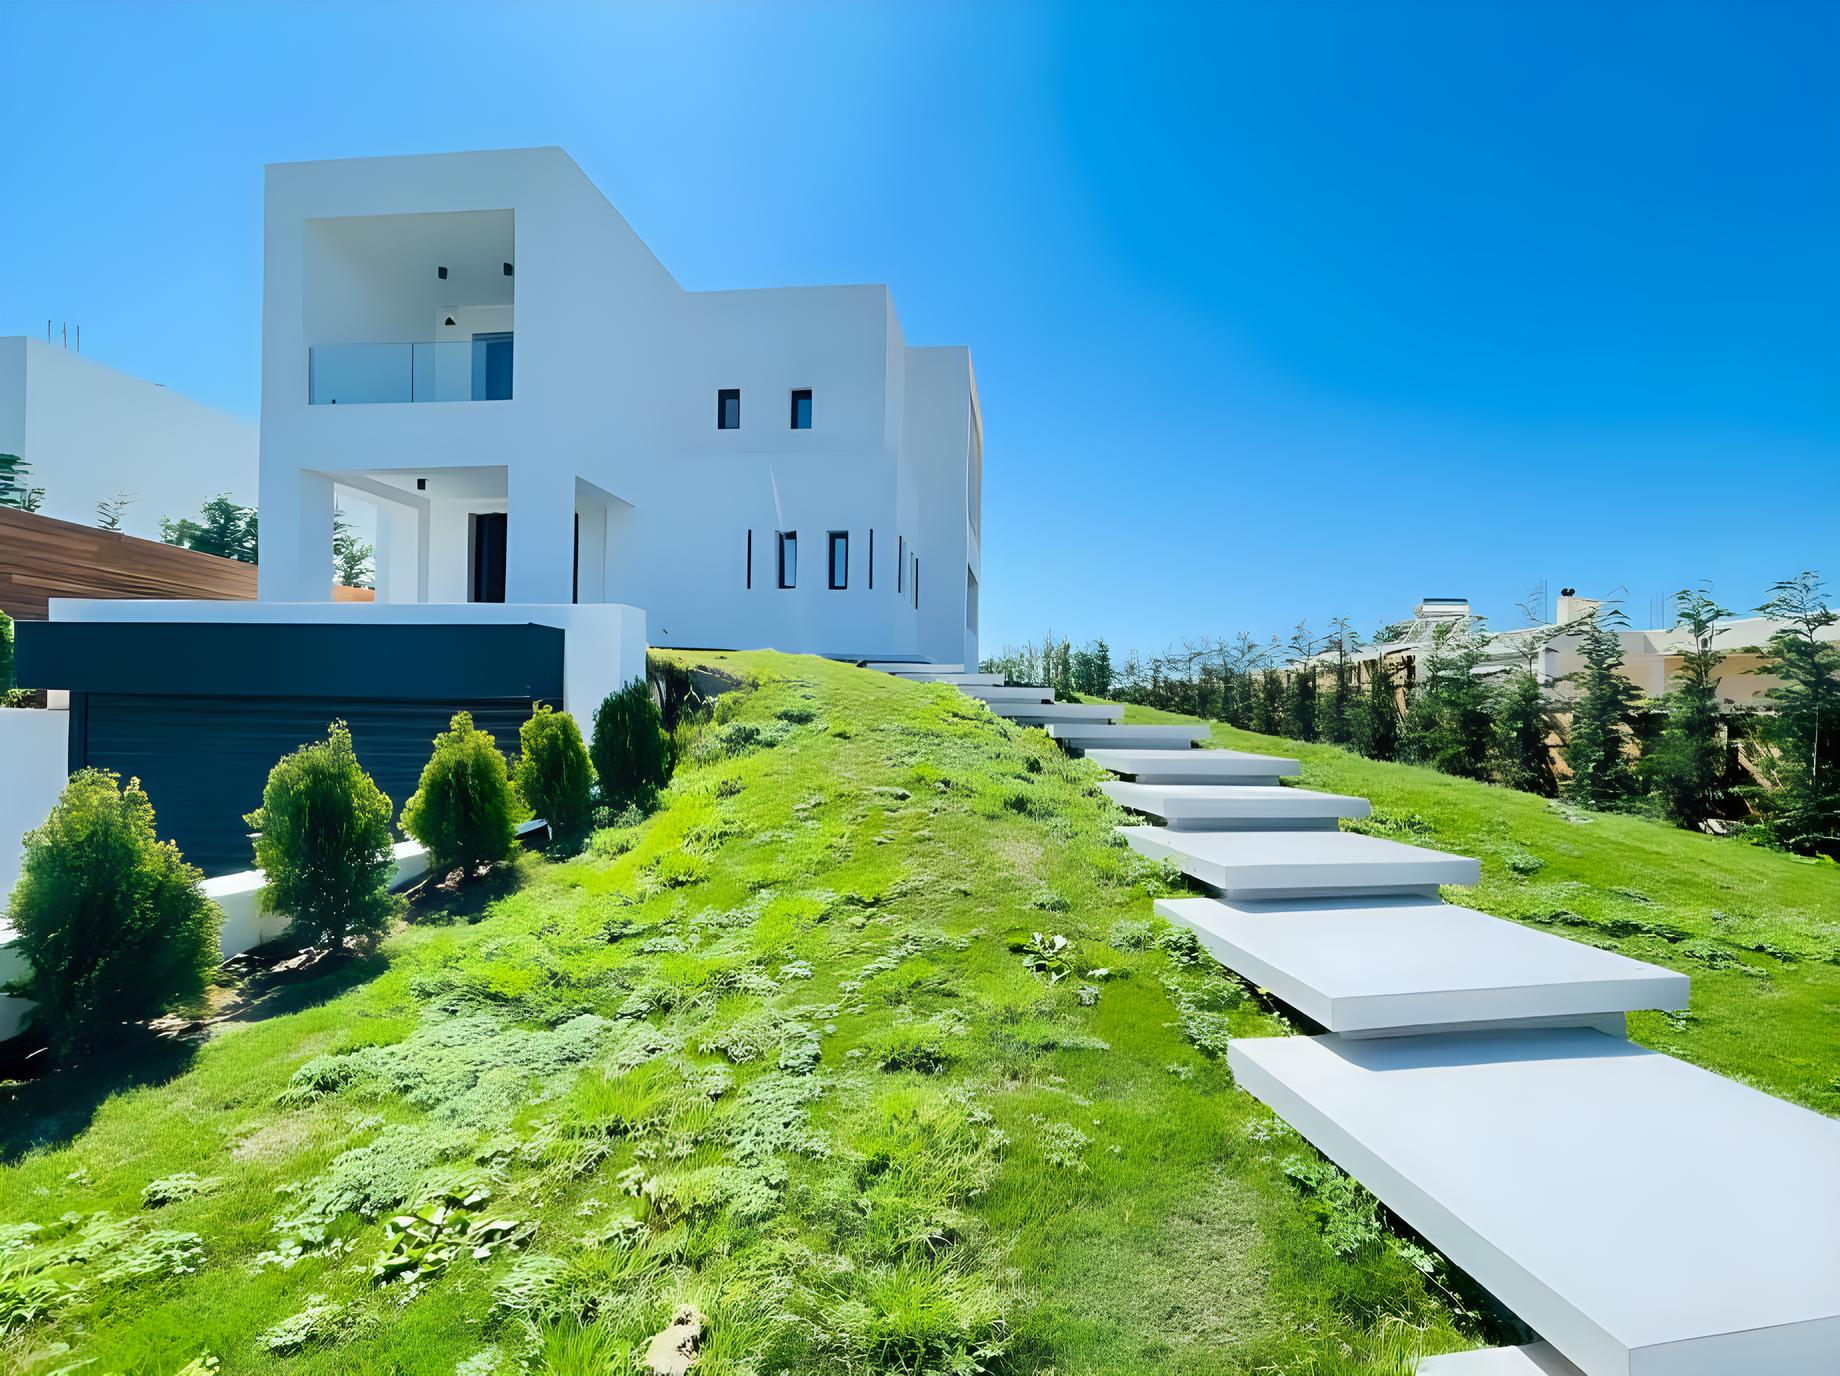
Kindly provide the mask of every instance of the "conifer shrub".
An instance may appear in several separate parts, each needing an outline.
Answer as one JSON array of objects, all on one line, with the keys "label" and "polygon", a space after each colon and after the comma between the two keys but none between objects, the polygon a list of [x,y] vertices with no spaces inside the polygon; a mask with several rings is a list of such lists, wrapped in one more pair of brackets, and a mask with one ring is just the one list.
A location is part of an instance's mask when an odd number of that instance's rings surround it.
[{"label": "conifer shrub", "polygon": [[417,789],[402,811],[403,828],[428,850],[431,868],[438,872],[498,862],[509,855],[522,814],[512,787],[506,763],[490,733],[475,727],[470,712],[456,712],[447,731],[435,736],[432,755],[421,775]]},{"label": "conifer shrub", "polygon": [[262,899],[266,909],[291,917],[290,933],[305,942],[340,949],[348,937],[370,940],[382,935],[401,905],[388,891],[395,872],[391,832],[392,802],[357,761],[346,723],[334,721],[325,740],[304,745],[281,759],[270,772],[259,808],[244,819],[255,833],[255,861],[267,880]]},{"label": "conifer shrub", "polygon": [[35,1002],[33,1021],[46,1029],[60,1055],[77,1057],[103,1043],[110,1028],[151,1017],[198,1000],[218,959],[221,915],[201,889],[201,871],[185,862],[175,845],[156,839],[154,808],[136,779],[123,787],[116,773],[86,768],[72,776],[46,821],[27,835],[21,875],[12,892],[7,912],[31,972],[13,991]]},{"label": "conifer shrub", "polygon": [[546,819],[554,836],[571,836],[585,829],[592,809],[592,767],[577,724],[569,713],[553,711],[547,704],[538,704],[531,717],[520,726],[520,752],[511,776],[519,797],[532,815]]},{"label": "conifer shrub", "polygon": [[661,714],[648,682],[643,677],[606,696],[595,713],[591,759],[599,779],[603,803],[615,807],[648,803],[668,781],[668,755]]}]

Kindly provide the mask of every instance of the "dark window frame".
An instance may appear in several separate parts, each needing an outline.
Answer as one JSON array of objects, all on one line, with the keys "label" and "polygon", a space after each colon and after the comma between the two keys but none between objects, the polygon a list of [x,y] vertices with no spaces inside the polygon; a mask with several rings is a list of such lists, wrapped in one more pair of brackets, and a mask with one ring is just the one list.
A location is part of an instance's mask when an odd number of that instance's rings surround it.
[{"label": "dark window frame", "polygon": [[745,574],[745,587],[750,590],[752,585],[752,531],[750,527],[746,533]]},{"label": "dark window frame", "polygon": [[873,591],[874,583],[874,528],[869,528],[868,533],[867,568],[867,588]]},{"label": "dark window frame", "polygon": [[[849,531],[827,531],[827,582],[830,590],[848,590]],[[837,556],[840,548],[843,556],[842,581],[838,578]]]},{"label": "dark window frame", "polygon": [[[739,430],[741,426],[741,388],[719,388],[717,395],[717,429],[722,430]],[[732,399],[734,406],[733,424],[728,423],[727,403]]]},{"label": "dark window frame", "polygon": [[[790,405],[789,428],[793,430],[811,430],[814,410],[813,401],[813,390],[809,388],[793,389],[790,394]],[[802,399],[805,406],[804,424],[800,424],[799,406]]]},{"label": "dark window frame", "polygon": [[[796,531],[777,531],[778,577],[778,585],[781,589],[790,590],[796,588],[798,535]],[[787,554],[789,544],[792,552],[792,578],[788,581]]]}]

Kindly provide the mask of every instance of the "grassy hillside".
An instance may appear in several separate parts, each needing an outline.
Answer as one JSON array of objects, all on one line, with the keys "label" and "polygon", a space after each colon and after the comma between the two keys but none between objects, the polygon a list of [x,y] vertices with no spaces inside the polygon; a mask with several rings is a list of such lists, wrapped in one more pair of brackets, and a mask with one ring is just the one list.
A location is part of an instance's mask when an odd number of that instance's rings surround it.
[{"label": "grassy hillside", "polygon": [[[1685,831],[1641,818],[1585,811],[1516,791],[1458,779],[1422,768],[1371,761],[1339,749],[1248,733],[1214,722],[1213,745],[1298,758],[1305,786],[1366,796],[1376,815],[1360,829],[1479,857],[1483,881],[1474,889],[1447,889],[1450,900],[1685,972],[1693,979],[1692,1005],[1685,1015],[1637,1014],[1630,1021],[1634,1039],[1830,1114],[1840,1114],[1840,866]],[[1183,721],[1195,719],[1130,706],[1126,721]]]},{"label": "grassy hillside", "polygon": [[[1120,814],[1093,788],[1099,773],[954,693],[808,659],[763,654],[725,657],[751,684],[728,698],[652,817],[597,834],[588,853],[566,861],[526,855],[501,885],[422,912],[375,956],[260,978],[226,995],[228,1018],[188,1039],[148,1041],[99,1070],[6,1090],[0,1123],[0,1362],[22,1372],[200,1373],[207,1353],[227,1372],[622,1373],[685,1305],[707,1319],[698,1372],[1394,1373],[1419,1343],[1438,1351],[1488,1336],[1456,1279],[1231,1082],[1221,1057],[1227,1036],[1283,1033],[1285,1024],[1149,913],[1167,881],[1110,836]],[[1698,1022],[1644,1024],[1641,1034],[1831,1108],[1832,1038],[1832,930],[1816,916],[1831,876],[1737,847],[1707,849],[1736,888],[1715,912],[1682,867],[1695,839],[1616,819],[1576,823],[1518,796],[1310,751],[1311,781],[1373,793],[1395,829],[1483,852],[1489,879],[1471,900],[1526,915],[1549,904],[1599,925],[1639,912],[1649,928],[1568,928],[1666,957],[1712,942],[1755,976],[1697,954]],[[1661,924],[1698,923],[1677,942],[1656,933]]]}]

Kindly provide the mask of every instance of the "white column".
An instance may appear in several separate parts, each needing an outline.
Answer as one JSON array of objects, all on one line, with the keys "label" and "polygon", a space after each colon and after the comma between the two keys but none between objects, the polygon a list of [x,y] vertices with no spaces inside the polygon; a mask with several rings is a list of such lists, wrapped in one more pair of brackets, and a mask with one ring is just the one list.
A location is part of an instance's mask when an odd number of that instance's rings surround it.
[{"label": "white column", "polygon": [[304,469],[273,470],[264,465],[259,488],[260,529],[259,533],[258,600],[282,602],[330,602],[333,583],[332,544],[333,482],[328,475]]},{"label": "white column", "polygon": [[506,602],[526,604],[570,604],[572,589],[576,489],[573,476],[531,471],[531,463],[511,464],[507,475],[508,507],[506,574]]},{"label": "white column", "polygon": [[376,592],[377,602],[412,603],[426,600],[426,546],[424,531],[427,521],[426,510],[384,501],[377,505]]}]

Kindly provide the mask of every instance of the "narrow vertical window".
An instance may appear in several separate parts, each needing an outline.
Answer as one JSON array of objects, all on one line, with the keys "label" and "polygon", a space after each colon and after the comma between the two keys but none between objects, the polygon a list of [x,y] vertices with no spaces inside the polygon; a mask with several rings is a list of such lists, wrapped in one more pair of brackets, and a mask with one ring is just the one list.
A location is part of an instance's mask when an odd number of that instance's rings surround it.
[{"label": "narrow vertical window", "polygon": [[791,391],[790,428],[796,430],[809,430],[812,425],[812,392],[809,388]]},{"label": "narrow vertical window", "polygon": [[897,553],[897,595],[904,591],[906,558],[904,536],[899,536],[898,540]]},{"label": "narrow vertical window", "polygon": [[718,394],[718,403],[717,424],[719,429],[740,429],[740,409],[741,395],[739,389],[719,389]]},{"label": "narrow vertical window", "polygon": [[912,581],[913,608],[918,610],[920,605],[920,562],[917,555],[913,558]]},{"label": "narrow vertical window", "polygon": [[868,534],[867,567],[867,588],[873,591],[874,583],[874,529],[870,528]]},{"label": "narrow vertical window", "polygon": [[828,533],[828,546],[829,588],[834,591],[847,589],[848,575],[848,532],[832,531]]},{"label": "narrow vertical window", "polygon": [[745,572],[745,587],[751,590],[752,582],[752,532],[751,527],[746,533]]},{"label": "narrow vertical window", "polygon": [[779,532],[778,537],[778,586],[783,589],[790,589],[796,587],[797,563],[797,532]]}]

